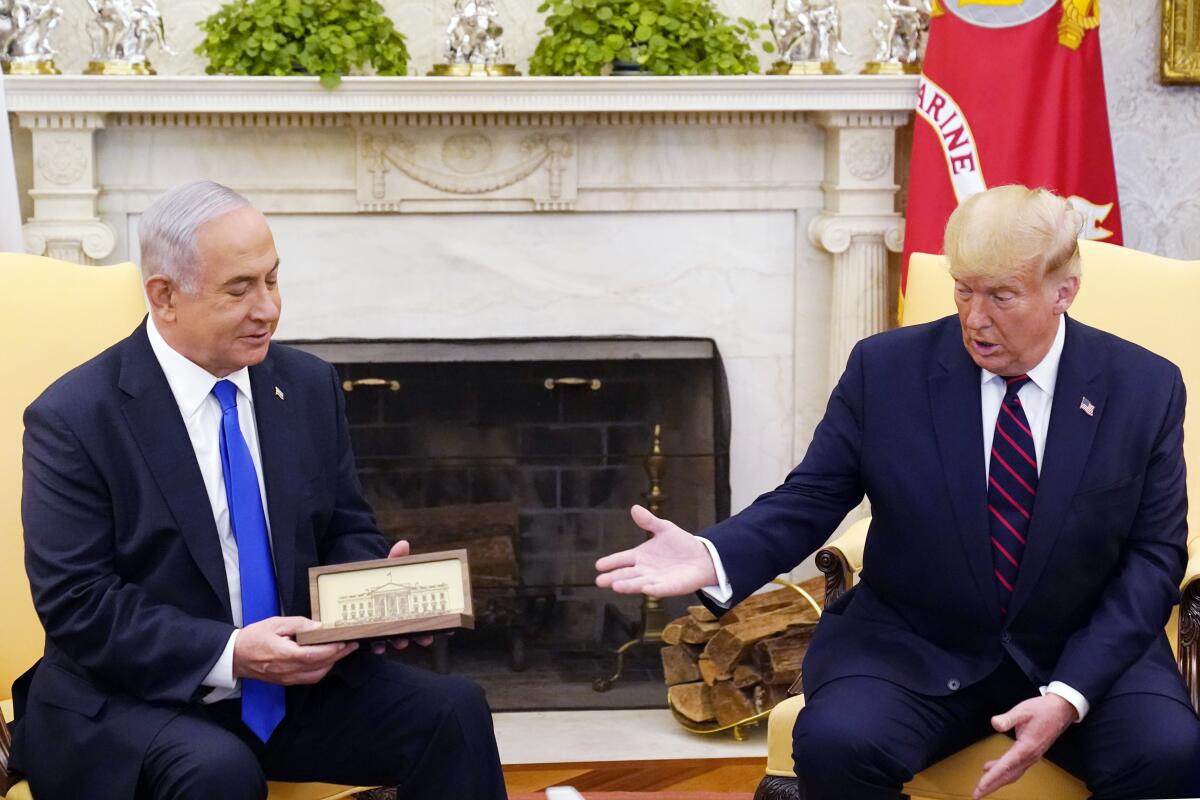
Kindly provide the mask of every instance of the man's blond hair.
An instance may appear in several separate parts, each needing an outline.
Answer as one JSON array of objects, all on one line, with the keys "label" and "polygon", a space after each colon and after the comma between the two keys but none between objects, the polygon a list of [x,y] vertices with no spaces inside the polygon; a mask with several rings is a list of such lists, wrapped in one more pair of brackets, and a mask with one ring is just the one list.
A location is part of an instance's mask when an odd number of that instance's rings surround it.
[{"label": "man's blond hair", "polygon": [[1080,259],[1077,240],[1084,221],[1082,214],[1071,207],[1068,201],[1043,188],[1032,189],[1019,185],[1003,185],[975,194],[958,206],[949,219],[944,236],[944,253],[949,263],[951,275],[956,279],[987,278],[1004,278],[1033,270],[1045,280],[1080,274]]}]

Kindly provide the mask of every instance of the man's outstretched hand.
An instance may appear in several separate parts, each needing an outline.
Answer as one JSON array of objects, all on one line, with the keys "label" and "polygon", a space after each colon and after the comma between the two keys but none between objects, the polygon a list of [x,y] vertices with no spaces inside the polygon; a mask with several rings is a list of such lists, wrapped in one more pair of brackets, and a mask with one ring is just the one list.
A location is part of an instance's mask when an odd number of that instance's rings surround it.
[{"label": "man's outstretched hand", "polygon": [[604,557],[596,562],[597,586],[628,594],[644,593],[656,597],[666,597],[690,594],[717,583],[715,566],[707,548],[699,539],[668,520],[660,519],[639,504],[631,508],[632,519],[641,528],[651,534],[651,538],[634,548]]},{"label": "man's outstretched hand", "polygon": [[1048,750],[1062,733],[1077,719],[1077,710],[1060,695],[1049,693],[1019,703],[1007,712],[993,717],[992,726],[998,732],[1015,731],[1016,741],[1002,757],[985,763],[983,774],[973,794],[974,800],[979,800],[1004,786],[1014,782]]}]

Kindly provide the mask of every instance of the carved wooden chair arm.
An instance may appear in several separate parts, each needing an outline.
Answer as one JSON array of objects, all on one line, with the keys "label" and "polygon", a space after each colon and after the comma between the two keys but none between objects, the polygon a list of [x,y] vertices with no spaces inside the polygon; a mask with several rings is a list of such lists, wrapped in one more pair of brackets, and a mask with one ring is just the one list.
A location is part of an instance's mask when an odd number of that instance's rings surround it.
[{"label": "carved wooden chair arm", "polygon": [[1181,584],[1181,593],[1179,607],[1177,661],[1181,673],[1187,686],[1193,707],[1200,709],[1200,537],[1189,542],[1189,558],[1184,579]]},{"label": "carved wooden chair arm", "polygon": [[854,523],[842,534],[830,542],[817,553],[815,561],[818,568],[825,576],[825,605],[833,602],[853,585],[854,577],[861,569],[867,534],[870,523],[869,517]]},{"label": "carved wooden chair arm", "polygon": [[11,701],[0,701],[0,798],[5,797],[16,781],[7,770],[8,759],[11,747],[11,737],[7,722],[11,714]]}]

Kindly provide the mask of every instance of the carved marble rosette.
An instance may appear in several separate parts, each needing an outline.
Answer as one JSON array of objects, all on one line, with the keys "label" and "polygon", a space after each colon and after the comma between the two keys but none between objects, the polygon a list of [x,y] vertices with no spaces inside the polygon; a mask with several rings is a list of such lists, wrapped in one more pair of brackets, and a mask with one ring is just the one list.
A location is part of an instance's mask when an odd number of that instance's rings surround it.
[{"label": "carved marble rosette", "polygon": [[493,0],[455,0],[453,13],[447,26],[444,55],[445,63],[434,65],[428,75],[435,76],[472,77],[513,76],[520,74],[512,63],[503,63],[505,57],[504,48],[500,41],[504,29],[497,23],[499,13]]},{"label": "carved marble rosette", "polygon": [[882,15],[877,21],[871,33],[877,44],[875,59],[866,63],[862,70],[862,74],[919,74],[921,70],[921,56],[931,17],[933,13],[932,0],[883,0]]},{"label": "carved marble rosette", "polygon": [[5,73],[20,75],[35,75],[60,74],[54,63],[55,50],[51,46],[49,41],[50,35],[62,18],[63,12],[56,0],[0,0],[0,65]]},{"label": "carved marble rosette", "polygon": [[86,27],[92,42],[93,54],[84,74],[101,75],[156,75],[147,56],[148,49],[156,45],[166,52],[172,52],[166,45],[163,20],[154,0],[87,0],[94,14]]},{"label": "carved marble rosette", "polygon": [[833,60],[834,53],[851,55],[841,42],[840,12],[836,0],[773,0],[770,25],[781,59],[775,62],[767,74],[776,75],[823,75],[840,74]]}]

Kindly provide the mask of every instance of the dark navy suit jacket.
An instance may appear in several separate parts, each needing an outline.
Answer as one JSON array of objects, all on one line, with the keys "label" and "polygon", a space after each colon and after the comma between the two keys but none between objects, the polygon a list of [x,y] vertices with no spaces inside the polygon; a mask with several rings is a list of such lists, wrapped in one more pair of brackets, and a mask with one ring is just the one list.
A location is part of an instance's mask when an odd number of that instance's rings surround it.
[{"label": "dark navy suit jacket", "polygon": [[[217,531],[195,455],[173,394],[151,349],[143,324],[131,336],[56,381],[25,413],[23,515],[27,565],[35,606],[47,633],[44,657],[16,688],[18,715],[13,757],[39,800],[77,797],[82,786],[90,798],[132,798],[144,751],[157,731],[178,712],[210,691],[200,683],[222,652],[233,630],[227,583]],[[388,548],[359,489],[339,381],[333,367],[307,354],[273,343],[265,361],[249,370],[259,437],[282,615],[310,616],[307,570],[312,566],[384,557]],[[336,665],[333,677],[357,684],[369,677],[374,661],[364,654],[355,654]],[[288,690],[289,714],[304,702],[304,688]]]},{"label": "dark navy suit jacket", "polygon": [[[859,585],[825,611],[803,665],[804,689],[810,696],[828,682],[844,676],[876,676],[925,694],[944,695],[984,678],[1008,655],[1039,685],[1058,679],[1079,691],[1092,703],[1120,693],[1151,692],[1189,702],[1164,633],[1186,563],[1187,505],[1182,444],[1185,391],[1178,367],[1142,348],[1068,318],[1028,543],[1007,618],[1002,621],[993,584],[980,405],[980,371],[964,349],[957,317],[872,336],[856,345],[805,457],[783,485],[704,533],[716,546],[737,601],[813,553],[866,494],[873,510]],[[1091,416],[1079,408],[1085,396],[1095,408]]]}]

